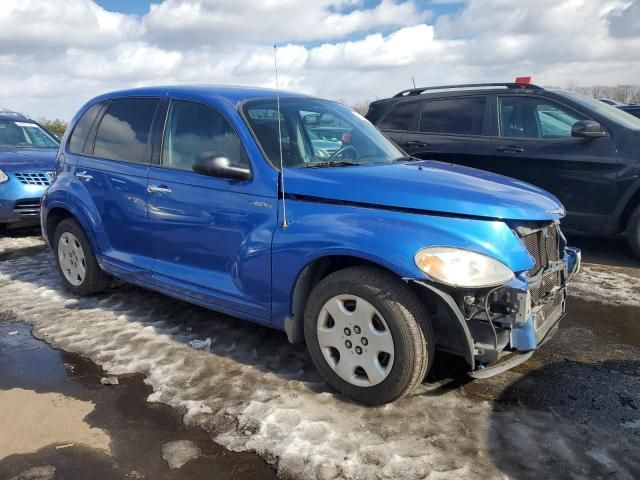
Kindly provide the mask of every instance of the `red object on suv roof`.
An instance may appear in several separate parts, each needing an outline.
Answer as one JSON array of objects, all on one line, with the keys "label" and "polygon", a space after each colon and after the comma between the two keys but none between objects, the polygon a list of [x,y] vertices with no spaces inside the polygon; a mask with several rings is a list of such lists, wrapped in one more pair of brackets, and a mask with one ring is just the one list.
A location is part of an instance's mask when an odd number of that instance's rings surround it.
[{"label": "red object on suv roof", "polygon": [[516,77],[515,82],[517,84],[532,84],[533,82],[533,77],[531,76],[528,76],[524,77]]}]

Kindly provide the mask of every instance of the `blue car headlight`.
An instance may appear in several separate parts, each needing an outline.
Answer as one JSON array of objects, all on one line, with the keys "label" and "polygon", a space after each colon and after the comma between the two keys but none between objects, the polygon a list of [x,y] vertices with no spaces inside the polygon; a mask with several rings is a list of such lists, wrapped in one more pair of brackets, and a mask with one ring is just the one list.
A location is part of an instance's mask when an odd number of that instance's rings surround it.
[{"label": "blue car headlight", "polygon": [[7,182],[9,179],[9,178],[1,169],[0,171],[0,184]]},{"label": "blue car headlight", "polygon": [[468,288],[480,288],[497,286],[508,282],[514,278],[514,274],[512,270],[501,262],[488,256],[467,250],[449,247],[427,247],[418,251],[415,256],[415,262],[418,268],[434,280],[450,286]]}]

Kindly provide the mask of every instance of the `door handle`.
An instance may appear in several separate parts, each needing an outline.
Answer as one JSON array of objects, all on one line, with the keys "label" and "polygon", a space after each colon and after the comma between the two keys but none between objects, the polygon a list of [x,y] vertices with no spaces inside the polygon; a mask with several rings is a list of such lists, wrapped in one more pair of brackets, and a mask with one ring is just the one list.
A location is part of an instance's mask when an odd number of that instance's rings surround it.
[{"label": "door handle", "polygon": [[430,145],[424,142],[420,141],[407,141],[405,144],[406,146],[411,147],[426,147],[430,146]]},{"label": "door handle", "polygon": [[93,176],[89,174],[85,171],[80,171],[82,172],[77,172],[75,175],[76,178],[82,181],[87,182],[91,181],[93,178]]},{"label": "door handle", "polygon": [[147,188],[147,192],[151,194],[156,193],[160,193],[167,194],[172,193],[172,190],[166,186],[148,185]]},{"label": "door handle", "polygon": [[511,153],[520,153],[524,152],[524,148],[520,147],[512,146],[500,146],[496,148],[496,151],[500,152]]}]

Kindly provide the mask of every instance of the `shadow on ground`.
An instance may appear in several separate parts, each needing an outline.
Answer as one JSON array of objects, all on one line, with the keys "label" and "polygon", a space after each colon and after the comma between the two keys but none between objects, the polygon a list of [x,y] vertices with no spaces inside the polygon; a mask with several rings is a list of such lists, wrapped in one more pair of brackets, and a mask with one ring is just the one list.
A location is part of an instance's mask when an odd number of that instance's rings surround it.
[{"label": "shadow on ground", "polygon": [[[495,401],[489,431],[489,440],[495,464],[513,480],[536,480],[540,478],[600,478],[631,479],[640,477],[640,360],[591,363],[567,361],[548,364],[523,376],[508,386]],[[567,446],[581,443],[590,447],[578,450]],[[532,462],[536,462],[536,468],[532,468]]]}]

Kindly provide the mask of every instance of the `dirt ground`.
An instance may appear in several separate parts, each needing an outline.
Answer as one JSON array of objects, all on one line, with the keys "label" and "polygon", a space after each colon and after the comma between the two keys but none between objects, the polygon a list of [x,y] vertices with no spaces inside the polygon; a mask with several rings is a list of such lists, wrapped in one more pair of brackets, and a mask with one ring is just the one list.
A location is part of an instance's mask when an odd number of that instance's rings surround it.
[{"label": "dirt ground", "polygon": [[[237,478],[421,478],[594,478],[632,479],[640,476],[640,263],[632,257],[624,243],[576,237],[570,243],[584,248],[585,268],[572,287],[568,314],[556,336],[523,365],[494,378],[470,381],[457,358],[440,353],[429,377],[416,394],[386,407],[364,408],[336,394],[320,380],[302,346],[287,344],[285,335],[126,285],[115,285],[108,293],[78,301],[61,290],[49,253],[33,232],[20,232],[0,240],[0,479]],[[211,338],[210,352],[190,348],[189,340]],[[117,385],[103,385],[100,380],[117,378]]]}]

